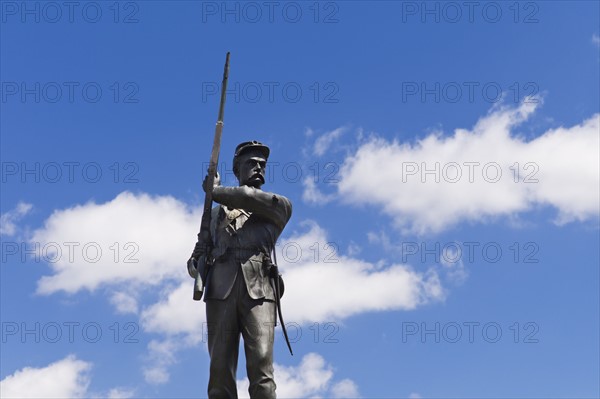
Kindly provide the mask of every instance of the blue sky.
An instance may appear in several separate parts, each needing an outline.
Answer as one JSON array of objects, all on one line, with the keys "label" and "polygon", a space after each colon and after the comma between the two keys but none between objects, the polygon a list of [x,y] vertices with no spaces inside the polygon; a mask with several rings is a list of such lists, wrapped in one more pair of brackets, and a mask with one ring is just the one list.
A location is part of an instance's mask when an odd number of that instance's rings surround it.
[{"label": "blue sky", "polygon": [[[280,397],[589,398],[600,396],[599,249],[600,158],[599,154],[600,6],[592,1],[472,2],[230,2],[170,1],[24,2],[0,1],[1,279],[1,332],[0,387],[3,397],[205,397],[209,359],[203,337],[204,305],[192,301],[192,282],[184,268],[198,229],[203,198],[200,185],[207,166],[219,101],[218,93],[226,51],[232,56],[220,165],[225,184],[236,184],[230,171],[232,151],[239,142],[256,139],[271,146],[266,188],[289,197],[295,211],[277,246],[286,285],[283,308],[296,355],[290,357],[278,327],[275,333],[276,380]],[[243,355],[238,370],[240,396],[247,395]]]}]

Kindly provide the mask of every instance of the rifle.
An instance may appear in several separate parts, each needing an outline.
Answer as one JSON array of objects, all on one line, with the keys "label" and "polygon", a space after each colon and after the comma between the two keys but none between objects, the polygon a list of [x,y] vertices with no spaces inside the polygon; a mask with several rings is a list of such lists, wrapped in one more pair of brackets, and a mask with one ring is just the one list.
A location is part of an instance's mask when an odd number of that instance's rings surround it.
[{"label": "rifle", "polygon": [[[207,191],[205,195],[204,207],[198,239],[205,244],[204,251],[200,259],[196,260],[196,267],[197,273],[195,277],[193,299],[198,302],[202,297],[208,272],[212,261],[210,258],[212,246],[211,243],[210,230],[212,206],[212,190],[217,170],[218,160],[220,149],[223,126],[224,110],[226,95],[226,90],[228,78],[230,53],[227,52],[221,89],[221,95],[218,119],[216,125],[214,138],[206,182]],[[194,257],[190,260],[194,263]]]}]

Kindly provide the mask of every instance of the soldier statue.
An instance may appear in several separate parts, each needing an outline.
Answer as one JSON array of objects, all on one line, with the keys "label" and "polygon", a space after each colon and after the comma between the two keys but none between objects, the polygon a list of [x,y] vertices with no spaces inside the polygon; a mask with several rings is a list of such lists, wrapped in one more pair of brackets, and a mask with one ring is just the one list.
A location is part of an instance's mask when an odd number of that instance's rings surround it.
[{"label": "soldier statue", "polygon": [[[233,160],[233,171],[239,182],[239,187],[222,187],[217,176],[212,187],[207,187],[208,178],[204,180],[203,189],[207,193],[212,189],[212,200],[220,204],[212,209],[210,223],[210,236],[207,243],[200,236],[188,263],[189,276],[196,277],[199,273],[206,273],[204,294],[208,332],[208,347],[210,358],[210,372],[208,391],[208,398],[237,398],[236,377],[240,335],[243,337],[250,398],[276,398],[273,363],[273,343],[276,320],[276,302],[281,294],[274,284],[271,255],[277,240],[290,218],[292,211],[292,204],[286,197],[261,190],[265,180],[266,163],[270,152],[268,147],[257,141],[240,143],[236,148]],[[197,260],[203,257],[207,259],[207,271],[196,270]]]}]

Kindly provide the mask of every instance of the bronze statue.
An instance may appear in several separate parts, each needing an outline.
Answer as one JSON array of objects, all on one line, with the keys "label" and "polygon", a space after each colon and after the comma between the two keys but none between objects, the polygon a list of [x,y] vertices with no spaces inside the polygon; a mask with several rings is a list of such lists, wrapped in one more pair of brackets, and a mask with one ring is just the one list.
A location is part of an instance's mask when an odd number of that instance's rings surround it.
[{"label": "bronze statue", "polygon": [[[221,205],[212,208],[209,235],[200,235],[188,265],[188,273],[194,278],[199,274],[204,277],[204,297],[208,329],[208,346],[210,357],[210,377],[208,387],[208,398],[237,398],[236,374],[240,333],[243,337],[249,383],[250,398],[275,398],[276,386],[273,375],[273,341],[277,307],[279,278],[270,257],[277,239],[292,215],[292,203],[285,197],[260,190],[265,182],[265,168],[270,151],[268,147],[256,141],[240,143],[236,148],[233,160],[233,171],[239,182],[239,187],[221,187],[217,174],[210,188],[209,179],[205,179],[203,186],[206,193],[212,192],[212,199]],[[199,263],[203,265],[203,270],[195,269]],[[196,261],[205,258],[206,262]]]}]

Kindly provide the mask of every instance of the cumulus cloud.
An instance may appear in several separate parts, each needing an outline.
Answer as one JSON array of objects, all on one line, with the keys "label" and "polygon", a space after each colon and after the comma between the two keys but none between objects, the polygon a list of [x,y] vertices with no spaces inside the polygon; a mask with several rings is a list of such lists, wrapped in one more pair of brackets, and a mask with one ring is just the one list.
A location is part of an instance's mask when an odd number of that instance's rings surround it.
[{"label": "cumulus cloud", "polygon": [[121,314],[138,314],[138,302],[135,296],[124,292],[116,292],[112,294],[110,300],[111,304],[113,304],[117,312]]},{"label": "cumulus cloud", "polygon": [[108,399],[127,399],[135,397],[135,391],[134,389],[124,388],[114,388],[109,391],[108,396],[107,394]]},{"label": "cumulus cloud", "polygon": [[164,289],[160,295],[161,300],[143,310],[140,320],[145,331],[159,333],[166,335],[175,335],[183,333],[196,333],[200,331],[205,320],[205,307],[203,302],[192,301],[193,287],[193,280],[190,278],[176,286],[169,286]]},{"label": "cumulus cloud", "polygon": [[367,238],[369,243],[383,248],[385,252],[400,259],[403,263],[420,262],[425,263],[431,255],[431,260],[438,266],[435,270],[444,277],[445,281],[450,281],[458,284],[462,283],[468,278],[468,271],[464,264],[463,258],[467,247],[465,244],[459,241],[449,241],[444,243],[436,242],[428,243],[424,241],[420,242],[401,240],[394,242],[384,230],[377,232],[371,231],[367,233]]},{"label": "cumulus cloud", "polygon": [[600,37],[599,35],[594,33],[592,36],[592,43],[600,47]]},{"label": "cumulus cloud", "polygon": [[347,399],[360,397],[357,384],[353,381],[349,379],[345,379],[338,382],[333,385],[331,389],[331,393],[332,397],[337,398],[343,398]]},{"label": "cumulus cloud", "polygon": [[152,340],[148,346],[149,351],[148,362],[143,371],[145,380],[147,382],[154,385],[166,384],[170,379],[169,366],[176,363],[176,355],[183,345],[175,339],[166,339],[161,341],[157,340]]},{"label": "cumulus cloud", "polygon": [[317,156],[322,156],[329,150],[330,146],[344,134],[348,129],[345,127],[340,127],[330,131],[324,133],[317,138],[314,143],[313,148],[313,154]]},{"label": "cumulus cloud", "polygon": [[93,364],[77,359],[75,356],[71,355],[61,360],[41,368],[26,367],[3,379],[0,383],[0,396],[3,398],[81,398],[86,396],[90,380],[89,372]]},{"label": "cumulus cloud", "polygon": [[[92,291],[103,285],[128,283],[130,288],[137,285],[148,286],[157,286],[166,279],[184,275],[185,263],[192,248],[200,217],[200,209],[193,210],[180,201],[168,196],[155,196],[123,192],[111,201],[102,204],[90,203],[56,211],[46,220],[43,227],[34,231],[31,241],[40,244],[43,256],[49,259],[53,274],[41,278],[38,282],[38,294],[49,294],[59,291],[73,293],[83,290]],[[124,311],[133,310],[135,305],[123,295],[113,298],[113,302]]]},{"label": "cumulus cloud", "polygon": [[142,311],[140,319],[142,327],[146,332],[159,334],[165,337],[161,340],[152,340],[148,346],[148,360],[143,372],[146,382],[157,385],[167,383],[170,379],[169,367],[177,361],[177,354],[182,350],[198,345],[205,337],[206,332],[205,323],[205,307],[203,302],[192,301],[193,281],[189,279],[176,286],[169,286],[163,289],[159,301],[147,307]]},{"label": "cumulus cloud", "polygon": [[[146,381],[152,384],[164,384],[170,380],[169,367],[176,362],[176,355],[182,349],[198,343],[192,339],[199,333],[204,314],[204,307],[192,300],[192,281],[187,275],[185,264],[193,246],[201,213],[200,207],[192,209],[182,202],[168,196],[154,196],[124,192],[112,200],[102,204],[90,203],[56,211],[45,221],[44,226],[34,232],[32,242],[39,242],[41,247],[56,248],[63,253],[47,256],[55,260],[49,263],[53,273],[38,280],[38,293],[51,294],[60,291],[75,293],[82,290],[94,291],[100,287],[108,288],[110,302],[120,314],[140,314],[140,322],[145,331],[162,335],[167,337],[151,341],[148,346],[147,362],[142,370]],[[148,306],[139,303],[138,294],[148,286],[158,290],[159,301]],[[83,249],[87,244],[92,249],[86,253]],[[95,247],[100,248],[101,256],[95,251]],[[175,337],[182,332],[184,337]],[[70,254],[69,246],[74,249]]]},{"label": "cumulus cloud", "polygon": [[[334,371],[332,366],[326,363],[325,359],[320,355],[316,353],[309,353],[303,357],[298,366],[284,366],[274,363],[274,373],[277,386],[277,396],[282,399],[289,398],[297,398],[318,397],[322,395],[333,397],[341,397],[348,398],[359,397],[357,385],[351,379],[346,379],[334,383],[333,380]],[[249,383],[247,379],[237,380],[238,395],[242,398],[248,398],[248,391]]]},{"label": "cumulus cloud", "polygon": [[140,316],[141,325],[144,331],[161,335],[164,339],[151,341],[148,347],[148,360],[143,372],[146,382],[153,384],[166,384],[170,379],[169,367],[177,362],[177,356],[180,351],[196,346],[201,342],[206,342],[207,338],[205,307],[204,302],[192,301],[193,285],[193,280],[189,278],[176,285],[169,285],[162,290],[159,301],[143,309]]},{"label": "cumulus cloud", "polygon": [[335,199],[335,195],[331,194],[325,194],[320,191],[312,177],[306,177],[302,182],[304,188],[302,198],[306,203],[324,205],[329,202]]},{"label": "cumulus cloud", "polygon": [[95,393],[88,390],[91,380],[90,372],[93,367],[92,363],[81,360],[74,355],[69,355],[63,359],[50,364],[44,367],[25,367],[4,378],[0,383],[0,397],[8,399],[13,398],[17,399],[30,398],[48,399],[53,398],[61,399],[66,398],[103,397],[111,399],[127,399],[135,396],[135,389],[123,387],[116,387],[111,389],[106,393]]},{"label": "cumulus cloud", "polygon": [[[327,232],[314,222],[309,221],[304,223],[308,230],[291,236],[280,243],[278,253],[279,265],[286,283],[286,290],[282,302],[286,315],[286,320],[302,323],[329,321],[336,321],[365,312],[392,310],[409,310],[429,302],[443,300],[445,293],[437,272],[433,269],[423,272],[418,272],[406,264],[377,265],[340,253],[334,241],[327,236]],[[362,293],[368,291],[369,295],[352,295],[359,286]],[[311,287],[311,295],[306,296],[305,287]]]},{"label": "cumulus cloud", "polygon": [[529,99],[516,108],[495,107],[470,130],[458,129],[449,137],[432,134],[415,143],[404,143],[373,137],[362,143],[356,151],[345,159],[340,169],[340,181],[337,187],[340,200],[352,204],[370,204],[392,218],[396,227],[420,234],[442,231],[460,222],[479,222],[527,211],[537,206],[550,205],[558,210],[555,222],[560,224],[598,217],[600,196],[600,164],[597,150],[600,145],[599,123],[600,115],[596,115],[575,126],[552,129],[528,141],[514,133],[515,128],[529,118],[540,103]]},{"label": "cumulus cloud", "polygon": [[19,221],[26,215],[30,212],[33,206],[31,204],[23,202],[19,202],[14,209],[0,215],[0,235],[13,236],[17,233],[18,227],[16,224]]}]

